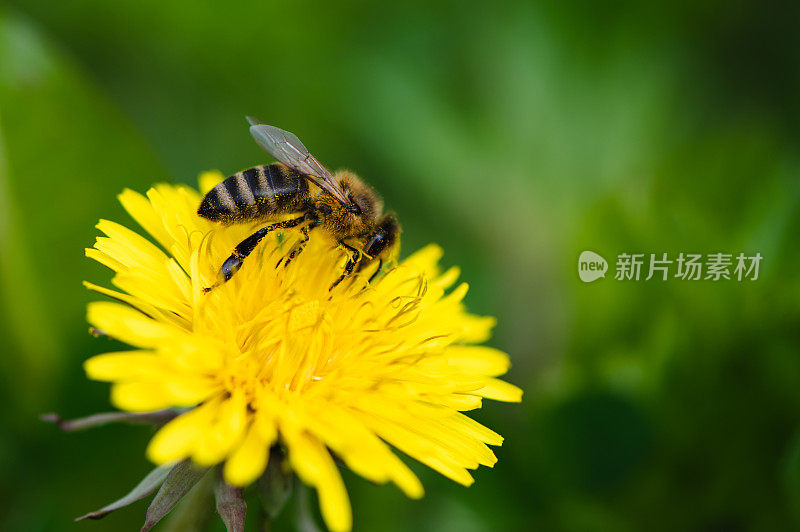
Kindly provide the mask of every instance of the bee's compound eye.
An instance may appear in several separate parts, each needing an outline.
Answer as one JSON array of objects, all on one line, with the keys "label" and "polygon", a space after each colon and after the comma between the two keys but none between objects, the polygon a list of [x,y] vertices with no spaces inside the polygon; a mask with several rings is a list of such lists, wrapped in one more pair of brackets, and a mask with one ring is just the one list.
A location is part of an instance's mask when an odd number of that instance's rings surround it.
[{"label": "bee's compound eye", "polygon": [[323,203],[318,206],[318,210],[324,215],[330,215],[332,212],[332,208],[328,205],[324,203]]}]

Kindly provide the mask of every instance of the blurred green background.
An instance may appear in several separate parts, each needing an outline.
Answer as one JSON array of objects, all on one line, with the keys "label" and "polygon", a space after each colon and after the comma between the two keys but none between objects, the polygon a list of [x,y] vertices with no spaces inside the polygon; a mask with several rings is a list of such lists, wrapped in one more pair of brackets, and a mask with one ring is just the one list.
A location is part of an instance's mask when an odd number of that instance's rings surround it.
[{"label": "blurred green background", "polygon": [[[246,133],[245,113],[293,131],[330,167],[352,167],[379,190],[403,223],[405,254],[432,240],[446,247],[445,263],[462,265],[471,311],[500,318],[492,344],[509,352],[515,365],[508,378],[526,391],[522,405],[488,403],[474,416],[507,437],[494,470],[481,469],[468,490],[415,466],[428,490],[422,501],[409,501],[394,487],[376,487],[348,472],[356,530],[734,531],[800,529],[800,251],[800,4],[759,2],[440,2],[371,3],[306,1],[283,3],[0,0],[0,400],[0,527],[4,530],[134,530],[142,524],[146,503],[119,511],[102,521],[72,524],[70,519],[120,497],[150,469],[142,453],[151,431],[144,427],[113,426],[67,435],[37,421],[39,413],[54,410],[72,418],[108,408],[108,385],[86,381],[80,363],[109,345],[86,334],[84,279],[107,280],[109,274],[83,257],[99,217],[129,222],[114,196],[126,186],[143,192],[156,181],[195,183],[198,172],[216,167],[227,174],[268,160]],[[579,282],[576,261],[583,249],[596,250],[612,262],[618,253],[759,252],[765,257],[756,282],[615,281]]]}]

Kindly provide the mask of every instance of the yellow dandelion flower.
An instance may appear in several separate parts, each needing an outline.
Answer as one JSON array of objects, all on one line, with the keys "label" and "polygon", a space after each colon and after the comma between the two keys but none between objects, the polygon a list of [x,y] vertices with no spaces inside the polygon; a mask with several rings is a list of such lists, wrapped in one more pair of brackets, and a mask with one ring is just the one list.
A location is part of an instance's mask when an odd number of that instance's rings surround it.
[{"label": "yellow dandelion flower", "polygon": [[[410,497],[421,497],[424,489],[417,478],[392,450],[392,446],[462,485],[474,482],[468,470],[497,462],[489,445],[500,446],[503,437],[461,413],[481,407],[482,398],[520,402],[522,390],[497,378],[510,367],[507,355],[495,349],[478,345],[489,338],[495,319],[467,314],[462,302],[468,285],[454,286],[459,274],[457,267],[441,272],[437,264],[442,252],[437,245],[426,246],[369,283],[370,270],[355,274],[331,290],[347,256],[320,234],[288,267],[275,266],[298,237],[292,232],[267,237],[233,280],[206,294],[201,290],[214,282],[220,264],[253,227],[214,225],[196,214],[201,195],[188,186],[157,185],[144,196],[128,189],[118,196],[123,206],[156,243],[117,223],[101,219],[97,227],[104,233],[86,255],[113,270],[115,291],[86,282],[87,287],[118,301],[91,302],[87,311],[89,324],[134,349],[98,355],[84,362],[88,377],[112,383],[111,402],[123,411],[146,412],[173,407],[189,408],[155,433],[146,455],[159,466],[189,458],[201,467],[221,464],[225,480],[232,486],[247,486],[265,471],[271,446],[279,442],[287,450],[290,467],[303,482],[316,488],[324,521],[332,531],[348,531],[352,520],[349,500],[333,454],[356,473],[376,483],[391,481]],[[223,178],[218,172],[201,175],[201,189],[206,191]]]}]

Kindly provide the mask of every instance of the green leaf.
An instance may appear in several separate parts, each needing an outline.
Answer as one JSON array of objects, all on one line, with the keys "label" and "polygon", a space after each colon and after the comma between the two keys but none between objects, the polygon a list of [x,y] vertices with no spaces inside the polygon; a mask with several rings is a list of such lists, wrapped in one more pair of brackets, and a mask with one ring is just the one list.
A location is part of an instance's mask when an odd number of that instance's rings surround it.
[{"label": "green leaf", "polygon": [[214,489],[217,511],[225,525],[228,532],[243,532],[244,530],[246,511],[246,503],[243,496],[243,489],[234,487],[225,482],[220,468],[218,468],[218,474]]},{"label": "green leaf", "polygon": [[175,464],[168,464],[156,468],[147,475],[133,490],[123,497],[116,501],[96,511],[88,513],[75,519],[77,521],[88,519],[101,519],[111,512],[129,505],[148,496],[161,486],[173,468]]},{"label": "green leaf", "polygon": [[203,477],[183,498],[177,506],[171,513],[160,528],[161,532],[178,532],[210,530],[214,515],[213,485],[215,481],[214,475],[208,474]]},{"label": "green leaf", "polygon": [[273,447],[271,451],[269,460],[265,471],[258,480],[259,492],[264,510],[268,519],[274,520],[283,508],[291,495],[293,490],[293,475],[286,465],[283,452],[277,447]]},{"label": "green leaf", "polygon": [[189,460],[185,460],[174,466],[170,472],[147,511],[146,520],[141,530],[143,532],[147,532],[172,510],[175,506],[204,476],[208,472],[208,468],[198,468]]}]

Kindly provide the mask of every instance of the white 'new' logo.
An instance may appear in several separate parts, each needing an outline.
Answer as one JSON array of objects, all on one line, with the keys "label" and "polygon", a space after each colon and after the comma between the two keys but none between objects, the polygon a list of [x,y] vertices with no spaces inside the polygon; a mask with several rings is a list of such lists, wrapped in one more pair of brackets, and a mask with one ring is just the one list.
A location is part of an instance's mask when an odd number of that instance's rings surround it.
[{"label": "white 'new' logo", "polygon": [[582,252],[579,257],[578,264],[578,274],[581,280],[587,283],[592,282],[604,276],[608,269],[608,263],[603,257],[596,253],[587,250]]}]

